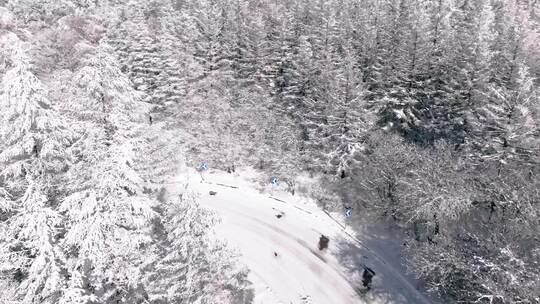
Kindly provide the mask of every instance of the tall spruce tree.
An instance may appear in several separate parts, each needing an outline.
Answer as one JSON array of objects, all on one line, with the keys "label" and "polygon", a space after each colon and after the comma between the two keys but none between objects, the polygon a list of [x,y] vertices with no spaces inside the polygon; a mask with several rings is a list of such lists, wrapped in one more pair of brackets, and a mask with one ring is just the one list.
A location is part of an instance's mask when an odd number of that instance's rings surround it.
[{"label": "tall spruce tree", "polygon": [[65,259],[58,243],[61,231],[62,217],[57,210],[58,198],[55,191],[59,176],[66,170],[69,160],[67,149],[74,137],[67,129],[68,123],[51,106],[46,89],[38,78],[33,74],[30,59],[27,54],[29,45],[15,34],[7,32],[0,37],[0,44],[3,54],[9,54],[10,67],[3,76],[0,91],[0,105],[3,110],[1,115],[0,138],[3,144],[0,154],[0,187],[3,201],[0,242],[0,264],[2,285],[6,288],[2,295],[2,301],[15,301],[21,303],[55,303],[60,295],[65,284],[62,269]]}]

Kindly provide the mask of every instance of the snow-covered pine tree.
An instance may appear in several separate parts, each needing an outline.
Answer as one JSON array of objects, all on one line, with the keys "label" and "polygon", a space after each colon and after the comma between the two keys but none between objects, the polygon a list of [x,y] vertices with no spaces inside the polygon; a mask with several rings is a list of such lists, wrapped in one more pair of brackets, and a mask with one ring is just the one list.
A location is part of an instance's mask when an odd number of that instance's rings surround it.
[{"label": "snow-covered pine tree", "polygon": [[253,88],[260,89],[262,84],[261,81],[261,75],[263,66],[262,57],[262,44],[264,40],[265,34],[263,30],[263,20],[260,7],[257,1],[247,1],[245,2],[237,1],[233,9],[234,13],[235,26],[233,36],[233,61],[232,66],[235,79],[239,86],[244,87],[252,86]]},{"label": "snow-covered pine tree", "polygon": [[[345,38],[339,39],[335,37],[330,46],[331,52],[330,63],[322,74],[327,84],[327,91],[321,102],[325,103],[325,108],[321,113],[322,123],[317,137],[321,143],[321,149],[325,154],[322,164],[327,164],[325,170],[345,175],[348,170],[348,157],[354,154],[355,150],[359,148],[362,137],[369,128],[374,119],[368,113],[360,69],[354,63],[359,61],[354,58],[355,54],[350,38],[350,33],[344,33],[336,36]],[[347,26],[338,26],[346,30]]]},{"label": "snow-covered pine tree", "polygon": [[217,222],[215,214],[199,206],[194,195],[187,190],[178,198],[174,198],[161,206],[160,211],[163,217],[153,222],[153,235],[158,241],[154,252],[156,256],[155,261],[146,265],[147,273],[146,282],[151,303],[192,303],[196,304],[211,303],[252,303],[252,292],[248,289],[247,270],[238,268],[235,255],[227,249],[224,243],[217,240],[216,236],[210,232]]},{"label": "snow-covered pine tree", "polygon": [[479,50],[477,46],[485,48],[490,45],[485,40],[486,36],[482,37],[485,41],[480,41],[479,32],[480,17],[484,6],[482,2],[465,0],[452,3],[450,8],[449,17],[451,40],[447,41],[446,49],[448,57],[447,76],[443,84],[448,89],[443,100],[432,109],[435,119],[432,119],[433,126],[431,134],[433,139],[444,138],[459,143],[463,143],[465,125],[464,114],[466,110],[473,102],[476,95],[475,86],[480,78],[477,74],[481,71],[479,55],[484,55],[485,51]]},{"label": "snow-covered pine tree", "polygon": [[122,64],[122,71],[129,75],[130,80],[134,83],[136,89],[145,93],[145,101],[161,106],[173,104],[178,104],[186,93],[188,78],[197,76],[188,74],[194,71],[189,68],[189,61],[185,51],[189,42],[181,40],[179,32],[185,29],[181,26],[187,21],[178,13],[173,11],[171,7],[162,1],[146,3],[133,3],[129,6],[122,7],[124,17],[119,20],[114,29],[107,32],[107,42],[115,47],[118,59]]},{"label": "snow-covered pine tree", "polygon": [[468,143],[473,150],[471,151],[474,156],[504,164],[510,161],[516,161],[524,165],[534,165],[539,163],[539,149],[538,132],[540,132],[540,120],[538,104],[540,93],[534,84],[534,79],[529,75],[526,67],[522,63],[518,73],[512,84],[512,90],[499,87],[491,87],[483,102],[479,103],[469,114],[468,118],[470,127]]},{"label": "snow-covered pine tree", "polygon": [[431,98],[427,97],[425,85],[426,75],[429,70],[427,65],[431,46],[427,36],[429,25],[429,17],[426,5],[423,1],[416,0],[412,1],[400,1],[390,33],[391,50],[388,56],[388,65],[391,65],[386,70],[390,84],[386,97],[378,101],[370,102],[374,111],[379,111],[380,117],[379,123],[383,128],[395,130],[413,141],[422,141],[424,136],[422,122],[422,108]]},{"label": "snow-covered pine tree", "polygon": [[144,181],[134,168],[136,152],[139,146],[145,144],[139,137],[140,126],[146,123],[145,111],[149,109],[140,99],[140,94],[133,90],[129,81],[121,72],[114,58],[110,55],[111,49],[103,45],[86,50],[81,61],[81,66],[71,77],[69,86],[80,88],[73,92],[72,100],[87,110],[80,113],[79,121],[84,127],[84,133],[72,149],[78,160],[68,173],[69,183],[66,187],[70,194],[65,198],[60,206],[60,211],[65,215],[67,232],[62,240],[62,247],[66,255],[66,267],[70,277],[69,286],[74,286],[72,292],[65,294],[61,301],[70,302],[74,296],[83,303],[92,299],[100,303],[139,303],[145,299],[144,289],[141,285],[140,265],[145,261],[145,249],[151,242],[149,235],[149,223],[155,216],[153,209],[156,203],[143,192]]},{"label": "snow-covered pine tree", "polygon": [[199,2],[192,12],[193,22],[197,30],[195,40],[190,42],[195,46],[193,54],[203,70],[203,76],[208,87],[203,88],[208,91],[213,89],[212,82],[217,82],[218,87],[221,84],[225,85],[232,80],[233,74],[232,66],[235,50],[232,32],[236,29],[234,18],[234,14],[230,10],[227,1],[223,2],[209,1],[205,0]]},{"label": "snow-covered pine tree", "polygon": [[445,130],[452,132],[447,120],[450,116],[453,110],[452,105],[447,102],[449,89],[450,77],[449,73],[443,72],[449,69],[449,55],[450,51],[447,47],[451,41],[450,21],[449,14],[452,10],[450,1],[436,0],[427,0],[419,2],[425,6],[426,13],[425,18],[427,26],[425,30],[426,51],[425,60],[426,65],[420,71],[420,76],[417,82],[418,86],[416,98],[411,100],[416,111],[413,112],[413,120],[416,131],[411,135],[414,141],[422,143],[429,143],[444,135]]},{"label": "snow-covered pine tree", "polygon": [[[530,74],[526,63],[527,57],[523,50],[525,46],[529,29],[523,19],[524,10],[519,4],[513,1],[495,3],[495,8],[491,8],[488,4],[484,5],[480,30],[479,53],[478,57],[483,68],[482,72],[483,98],[474,104],[468,113],[468,144],[473,148],[470,152],[475,156],[504,163],[513,160],[523,164],[535,164],[538,160],[536,147],[538,143],[535,135],[538,131],[538,111],[536,106],[539,94],[534,84],[535,80]],[[481,48],[486,49],[483,45],[486,39],[490,49],[480,52]],[[491,24],[491,28],[486,28],[486,24]]]},{"label": "snow-covered pine tree", "polygon": [[451,73],[454,78],[451,84],[454,102],[462,103],[462,107],[466,107],[475,102],[482,93],[482,87],[484,87],[488,77],[487,72],[487,68],[491,55],[491,46],[493,35],[492,31],[493,21],[493,13],[491,5],[488,1],[465,1],[458,3],[451,16],[451,23],[454,29],[454,44],[451,45],[451,56],[452,68]]},{"label": "snow-covered pine tree", "polygon": [[9,54],[10,67],[3,76],[0,89],[0,106],[2,110],[0,122],[0,138],[2,150],[0,154],[0,189],[2,189],[2,206],[0,226],[0,266],[2,286],[7,287],[0,299],[4,302],[14,301],[20,303],[56,303],[66,282],[61,270],[65,261],[58,244],[61,231],[61,216],[57,210],[58,199],[56,192],[58,176],[68,168],[69,157],[66,150],[75,136],[67,129],[68,123],[51,106],[46,89],[39,79],[32,73],[27,43],[13,33],[7,32],[0,35],[0,49],[3,54]]},{"label": "snow-covered pine tree", "polygon": [[407,97],[407,77],[409,61],[411,61],[409,49],[411,41],[413,40],[413,26],[414,22],[413,1],[407,0],[400,0],[392,3],[389,10],[387,36],[387,41],[383,41],[384,45],[383,56],[384,64],[381,72],[385,83],[389,91],[387,95],[401,100]]},{"label": "snow-covered pine tree", "polygon": [[[394,7],[389,0],[381,1],[367,1],[362,4],[361,8],[364,19],[360,28],[368,32],[360,34],[365,45],[361,47],[363,50],[359,55],[361,63],[363,81],[365,84],[369,94],[366,97],[370,100],[376,101],[382,98],[386,94],[385,90],[386,82],[382,73],[384,67],[385,55],[388,50],[388,32],[387,27],[391,24],[390,20],[391,16],[386,9]],[[372,13],[367,12],[372,11]]]}]

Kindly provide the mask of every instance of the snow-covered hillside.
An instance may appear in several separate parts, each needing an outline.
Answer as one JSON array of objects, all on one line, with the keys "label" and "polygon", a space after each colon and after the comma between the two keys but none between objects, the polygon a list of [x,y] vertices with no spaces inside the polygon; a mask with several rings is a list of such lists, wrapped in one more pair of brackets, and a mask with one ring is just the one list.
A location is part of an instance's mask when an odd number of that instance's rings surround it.
[{"label": "snow-covered hillside", "polygon": [[[283,193],[279,189],[261,193],[247,179],[245,174],[234,175],[216,171],[205,176],[205,182],[201,182],[200,174],[193,172],[190,176],[190,188],[199,193],[201,205],[215,210],[222,219],[222,223],[216,228],[218,236],[225,238],[234,247],[239,249],[243,261],[250,269],[250,279],[254,284],[256,294],[255,303],[262,304],[319,303],[323,304],[384,303],[430,303],[431,301],[415,288],[415,284],[402,273],[402,268],[398,266],[400,261],[395,259],[395,252],[388,252],[390,247],[380,249],[376,252],[364,247],[362,243],[349,232],[345,231],[335,215],[331,217],[308,200]],[[372,289],[367,292],[361,288],[361,273],[364,264],[376,271]],[[318,251],[317,242],[322,233],[330,237],[330,248],[326,251]],[[210,195],[209,191],[216,191],[216,195]],[[174,182],[170,191],[174,193]],[[387,261],[387,257],[394,259]]]},{"label": "snow-covered hillside", "polygon": [[[540,304],[540,1],[503,0],[0,0],[0,304],[205,304],[378,303]],[[363,272],[368,267],[376,272],[372,289],[365,292]],[[197,171],[184,167],[210,163],[205,182]],[[270,176],[277,176],[283,188],[270,189]],[[317,248],[321,238],[330,242],[323,252]]]}]

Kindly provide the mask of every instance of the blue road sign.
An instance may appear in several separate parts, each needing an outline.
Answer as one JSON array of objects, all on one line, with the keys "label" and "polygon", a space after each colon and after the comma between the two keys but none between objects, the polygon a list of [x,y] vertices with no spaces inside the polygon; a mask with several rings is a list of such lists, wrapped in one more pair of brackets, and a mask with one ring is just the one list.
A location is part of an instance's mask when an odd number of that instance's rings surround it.
[{"label": "blue road sign", "polygon": [[277,187],[278,185],[278,179],[276,177],[272,177],[271,182],[272,186]]},{"label": "blue road sign", "polygon": [[206,163],[202,163],[199,168],[204,171],[207,170],[208,170],[208,165]]},{"label": "blue road sign", "polygon": [[347,208],[345,213],[346,217],[350,217],[352,214],[352,210],[351,208]]}]

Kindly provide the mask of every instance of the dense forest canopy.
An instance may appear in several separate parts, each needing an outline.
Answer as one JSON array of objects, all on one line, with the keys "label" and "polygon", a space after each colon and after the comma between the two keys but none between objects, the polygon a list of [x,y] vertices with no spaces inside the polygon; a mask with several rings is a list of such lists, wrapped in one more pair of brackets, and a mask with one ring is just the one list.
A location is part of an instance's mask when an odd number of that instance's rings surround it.
[{"label": "dense forest canopy", "polygon": [[[298,189],[297,173],[306,172],[318,178],[322,187],[308,192],[323,208],[337,210],[346,204],[362,211],[355,215],[389,219],[410,233],[406,252],[411,270],[438,297],[449,303],[540,303],[540,2],[531,0],[211,0],[61,0],[0,0],[0,275],[1,303],[244,303],[249,294],[244,271],[237,268],[223,245],[198,236],[207,232],[212,216],[203,216],[192,198],[179,201],[158,191],[185,161],[191,166],[202,161],[224,170],[247,164],[282,178],[292,192]],[[213,264],[211,279],[199,273],[197,262]],[[210,280],[223,282],[224,288],[211,289]],[[207,294],[198,293],[194,286],[208,286]],[[197,228],[184,231],[186,220]]]}]

